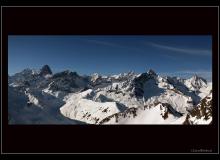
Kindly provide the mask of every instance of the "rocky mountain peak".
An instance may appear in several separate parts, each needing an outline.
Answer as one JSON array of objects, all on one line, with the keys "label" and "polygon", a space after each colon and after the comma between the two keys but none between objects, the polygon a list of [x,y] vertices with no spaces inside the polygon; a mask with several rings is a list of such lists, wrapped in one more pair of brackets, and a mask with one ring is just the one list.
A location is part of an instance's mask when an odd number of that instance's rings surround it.
[{"label": "rocky mountain peak", "polygon": [[150,69],[146,72],[150,75],[155,75],[156,76],[157,75],[154,70]]},{"label": "rocky mountain peak", "polygon": [[205,81],[203,82],[207,83],[205,79],[197,75],[195,75],[190,79],[193,81]]},{"label": "rocky mountain peak", "polygon": [[191,79],[190,77],[190,81],[191,85],[197,88],[201,88],[202,86],[206,86],[207,85],[207,81],[201,77],[197,76],[199,75],[194,75]]},{"label": "rocky mountain peak", "polygon": [[48,74],[52,74],[52,71],[48,65],[44,65],[41,69],[40,71],[40,75],[44,75],[43,76]]}]

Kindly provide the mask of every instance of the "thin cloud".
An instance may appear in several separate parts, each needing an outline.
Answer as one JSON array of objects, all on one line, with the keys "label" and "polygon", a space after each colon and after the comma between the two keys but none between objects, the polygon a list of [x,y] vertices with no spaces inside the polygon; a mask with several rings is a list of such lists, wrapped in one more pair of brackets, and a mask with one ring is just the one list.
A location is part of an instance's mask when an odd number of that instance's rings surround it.
[{"label": "thin cloud", "polygon": [[86,40],[87,42],[96,44],[100,45],[104,45],[110,47],[114,47],[115,49],[115,47],[123,49],[127,49],[136,51],[140,52],[141,50],[142,52],[145,51],[139,48],[132,47],[128,45],[124,45],[116,43],[104,41],[98,40]]},{"label": "thin cloud", "polygon": [[153,43],[147,43],[150,45],[154,47],[163,49],[171,51],[185,53],[185,54],[194,55],[207,56],[211,55],[211,51],[210,50],[202,49],[195,49],[183,48],[179,48],[170,46],[164,45]]}]

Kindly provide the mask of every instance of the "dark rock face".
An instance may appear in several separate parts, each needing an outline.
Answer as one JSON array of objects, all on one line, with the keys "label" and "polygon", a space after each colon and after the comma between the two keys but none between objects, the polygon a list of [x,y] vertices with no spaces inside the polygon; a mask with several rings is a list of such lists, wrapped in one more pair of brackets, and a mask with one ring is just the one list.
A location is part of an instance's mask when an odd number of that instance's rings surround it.
[{"label": "dark rock face", "polygon": [[65,71],[61,72],[60,72],[53,75],[53,79],[66,77],[75,78],[80,76],[75,72],[72,72],[68,70]]},{"label": "dark rock face", "polygon": [[44,75],[43,76],[48,74],[52,74],[52,72],[49,66],[48,65],[44,65],[41,70],[40,73],[40,75]]},{"label": "dark rock face", "polygon": [[154,70],[150,69],[149,70],[147,73],[150,75],[155,75],[156,76],[157,75]]},{"label": "dark rock face", "polygon": [[[168,118],[168,113],[174,115],[175,117],[179,117],[183,116],[183,114],[175,110],[170,104],[166,103],[161,103],[163,107],[166,107],[167,109],[167,116]],[[163,118],[165,119],[164,116]]]},{"label": "dark rock face", "polygon": [[200,102],[196,108],[195,108],[190,112],[193,117],[197,116],[195,117],[200,118],[204,116],[206,121],[207,120],[211,117],[212,117],[212,100],[211,98],[207,96],[208,97],[203,98]]},{"label": "dark rock face", "polygon": [[194,124],[194,122],[190,119],[193,117],[195,117],[197,119],[201,119],[203,116],[205,121],[210,120],[208,119],[212,118],[212,96],[211,98],[209,94],[208,96],[207,96],[200,101],[200,102],[194,109],[190,110],[188,114],[187,115],[186,119],[183,124]]},{"label": "dark rock face", "polygon": [[60,72],[53,75],[51,79],[54,82],[50,84],[50,89],[53,91],[58,91],[73,92],[82,90],[86,88],[87,87],[87,83],[86,78],[84,78],[80,76],[75,72],[72,72],[68,70],[62,72]]},{"label": "dark rock face", "polygon": [[122,111],[123,112],[116,113],[110,116],[105,118],[99,122],[99,124],[103,124],[109,121],[113,118],[115,118],[116,121],[115,122],[117,123],[119,119],[119,118],[123,118],[132,116],[134,119],[137,115],[137,112],[138,108],[131,107],[133,108],[128,108]]},{"label": "dark rock face", "polygon": [[132,85],[133,85],[134,89],[134,93],[136,97],[143,97],[144,92],[143,88],[145,81],[146,83],[149,79],[153,79],[155,80],[155,84],[156,82],[155,77],[157,76],[155,72],[154,71],[150,69],[147,73],[142,73],[139,77],[135,78]]}]

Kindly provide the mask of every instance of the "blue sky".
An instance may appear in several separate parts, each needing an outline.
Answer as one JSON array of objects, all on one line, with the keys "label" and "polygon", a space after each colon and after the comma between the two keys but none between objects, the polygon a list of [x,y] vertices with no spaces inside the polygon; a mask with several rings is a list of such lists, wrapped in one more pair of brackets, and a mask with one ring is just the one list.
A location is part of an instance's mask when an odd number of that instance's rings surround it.
[{"label": "blue sky", "polygon": [[131,35],[121,36],[117,35],[107,36],[102,35],[98,36],[78,36],[75,35],[71,36],[8,36],[8,72],[11,75],[26,68],[40,69],[44,64],[48,64],[54,72],[57,72],[69,69],[70,70],[75,71],[82,75],[87,74],[98,73],[106,75],[113,74],[117,74],[123,72],[133,71],[137,73],[145,72],[150,68],[156,71],[158,74],[174,76],[178,76],[186,78],[192,76],[193,74],[197,74],[209,80],[211,79],[212,63],[212,37],[207,35],[189,36],[186,35],[182,36],[151,35],[153,36],[143,35],[139,36]]}]

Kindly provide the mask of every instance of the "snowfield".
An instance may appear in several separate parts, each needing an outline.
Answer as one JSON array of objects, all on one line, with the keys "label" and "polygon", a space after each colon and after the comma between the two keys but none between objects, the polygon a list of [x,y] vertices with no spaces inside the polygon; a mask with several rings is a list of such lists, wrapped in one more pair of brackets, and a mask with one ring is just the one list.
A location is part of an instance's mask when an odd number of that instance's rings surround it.
[{"label": "snowfield", "polygon": [[[133,112],[129,112],[126,114],[121,114],[115,115],[112,117],[111,117],[109,121],[105,120],[103,120],[102,124],[183,124],[184,120],[185,120],[185,116],[183,116],[179,117],[167,112],[167,108],[160,104],[156,105],[156,106],[149,109],[141,109],[139,108],[136,110],[133,109]],[[167,117],[165,116],[167,113]]]},{"label": "snowfield", "polygon": [[106,76],[100,75],[96,73],[90,76],[79,76],[76,72],[66,71],[53,74],[49,66],[45,65],[39,70],[26,69],[19,73],[8,77],[8,86],[9,90],[8,97],[9,124],[95,124],[99,125],[114,124],[166,124],[177,125],[187,124],[191,125],[196,124],[208,124],[212,123],[212,83],[196,75],[188,79],[184,79],[177,77],[164,77],[157,75],[152,69],[145,73],[137,74],[133,72],[126,73],[122,73],[118,75]]},{"label": "snowfield", "polygon": [[99,122],[101,120],[113,114],[120,112],[119,105],[115,102],[96,102],[92,100],[90,100],[94,95],[94,94],[93,90],[89,89],[89,90],[82,92],[78,94],[74,94],[70,97],[68,99],[66,102],[66,104],[61,107],[60,110],[63,115],[72,119],[74,119],[86,122],[86,123],[95,124]]}]

